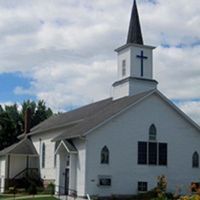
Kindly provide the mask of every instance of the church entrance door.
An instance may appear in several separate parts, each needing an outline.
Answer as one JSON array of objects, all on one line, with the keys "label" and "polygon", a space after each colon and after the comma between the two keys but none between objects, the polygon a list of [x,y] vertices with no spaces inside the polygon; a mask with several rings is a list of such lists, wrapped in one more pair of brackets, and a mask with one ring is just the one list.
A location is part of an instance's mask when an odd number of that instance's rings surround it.
[{"label": "church entrance door", "polygon": [[69,170],[67,167],[65,170],[65,195],[68,195],[69,193]]}]

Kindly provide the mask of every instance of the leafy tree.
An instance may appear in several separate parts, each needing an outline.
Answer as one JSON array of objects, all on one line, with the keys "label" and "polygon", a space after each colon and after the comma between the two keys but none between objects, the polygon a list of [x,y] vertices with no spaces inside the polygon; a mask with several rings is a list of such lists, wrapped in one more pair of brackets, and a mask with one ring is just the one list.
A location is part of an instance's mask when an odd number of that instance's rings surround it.
[{"label": "leafy tree", "polygon": [[14,122],[10,116],[6,112],[2,112],[0,115],[0,149],[4,149],[2,148],[9,146],[17,141],[17,135],[16,135]]},{"label": "leafy tree", "polygon": [[22,132],[22,121],[23,119],[18,108],[17,104],[13,104],[15,105],[6,105],[5,108],[4,112],[7,113],[11,120],[13,121],[15,129],[14,131],[15,133],[13,134],[18,135]]},{"label": "leafy tree", "polygon": [[24,128],[24,119],[25,113],[28,107],[29,108],[31,109],[31,128],[37,125],[38,124],[51,116],[52,116],[53,113],[51,109],[46,107],[45,102],[43,100],[39,100],[36,104],[34,101],[27,100],[29,101],[24,101],[22,104],[22,108],[21,115],[23,120],[22,122]]},{"label": "leafy tree", "polygon": [[0,113],[4,112],[3,111],[3,109],[1,105],[0,106]]},{"label": "leafy tree", "polygon": [[0,104],[0,150],[4,148],[9,146],[18,141],[17,135],[18,136],[24,132],[24,120],[26,109],[29,108],[31,109],[31,129],[34,125],[35,126],[46,119],[50,117],[53,113],[51,109],[46,107],[45,102],[42,100],[38,101],[37,103],[34,101],[27,100],[22,103],[20,107],[22,108],[20,110],[17,104],[9,105],[10,106],[7,105],[3,108]]}]

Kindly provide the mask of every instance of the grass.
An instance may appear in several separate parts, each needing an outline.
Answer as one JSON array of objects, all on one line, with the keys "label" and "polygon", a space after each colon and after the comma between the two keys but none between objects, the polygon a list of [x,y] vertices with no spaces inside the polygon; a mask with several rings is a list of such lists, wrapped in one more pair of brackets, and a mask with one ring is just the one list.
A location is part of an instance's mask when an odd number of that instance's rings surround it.
[{"label": "grass", "polygon": [[23,198],[19,199],[15,199],[18,200],[59,200],[57,198],[53,197],[39,197],[37,198],[36,196],[35,198],[31,198],[23,199],[25,198],[21,199]]},{"label": "grass", "polygon": [[[15,200],[58,200],[57,198],[50,196],[34,196],[36,197],[30,196],[19,196],[17,197],[16,198],[15,196]],[[11,196],[5,195],[7,196],[0,195],[0,200],[5,200],[3,199],[8,200],[14,200],[14,198],[13,196]]]}]

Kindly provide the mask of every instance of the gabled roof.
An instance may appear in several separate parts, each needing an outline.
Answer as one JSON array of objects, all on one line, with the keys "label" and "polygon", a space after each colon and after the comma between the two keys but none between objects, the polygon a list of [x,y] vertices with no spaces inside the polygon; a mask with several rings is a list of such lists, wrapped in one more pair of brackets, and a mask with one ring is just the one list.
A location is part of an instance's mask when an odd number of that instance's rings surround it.
[{"label": "gabled roof", "polygon": [[1,151],[0,152],[0,156],[3,156],[11,154],[20,155],[31,155],[38,156],[37,152],[33,144],[30,139],[26,138],[24,138],[24,139],[6,148]]},{"label": "gabled roof", "polygon": [[132,10],[131,18],[129,28],[127,40],[127,44],[132,43],[143,45],[143,40],[141,28],[140,23],[139,16],[136,3],[136,0],[134,0],[134,2]]},{"label": "gabled roof", "polygon": [[122,111],[132,105],[137,103],[147,96],[153,93],[154,90],[149,90],[151,91],[141,93],[133,96],[130,96],[115,100],[113,100],[107,105],[90,116],[87,117],[82,121],[76,125],[72,127],[67,128],[59,135],[53,139],[53,141],[57,141],[59,140],[85,136],[88,133],[95,129],[103,123],[104,123],[108,120],[116,115],[117,115]]},{"label": "gabled roof", "polygon": [[[29,134],[29,135],[33,135],[38,133],[45,132],[51,130],[61,129],[74,126],[79,123],[86,118],[92,115],[100,110],[106,106],[107,106],[112,102],[112,98],[107,98],[109,99],[102,100],[98,102],[93,103],[79,108],[65,113],[54,115],[46,120],[42,122],[38,125],[32,128]],[[23,134],[18,138],[22,138],[25,134]]]},{"label": "gabled roof", "polygon": [[133,96],[127,96],[117,100],[107,99],[94,103],[88,105],[75,110],[63,114],[57,115],[46,120],[33,129],[28,135],[35,135],[39,133],[42,133],[59,129],[59,133],[52,141],[58,141],[72,138],[83,137],[89,133],[123,112],[147,98],[151,95],[155,94],[158,96],[173,109],[177,112],[187,121],[199,131],[200,131],[200,127],[185,114],[169,100],[161,93],[156,89],[152,90],[146,92],[140,93]]},{"label": "gabled roof", "polygon": [[69,142],[70,141],[65,140],[61,140],[58,145],[55,151],[55,154],[57,154],[57,153],[62,146],[65,148],[68,153],[77,153],[77,150],[74,145]]},{"label": "gabled roof", "polygon": [[113,118],[117,116],[131,107],[136,105],[150,96],[154,94],[158,96],[160,98],[169,106],[175,111],[184,119],[196,129],[200,132],[200,127],[182,111],[174,104],[168,99],[160,92],[157,89],[142,93],[133,96],[125,97],[114,101],[113,100],[111,104],[95,114],[87,118],[83,121],[76,125],[76,126],[68,128],[59,135],[52,140],[55,141],[77,137],[82,137],[86,135],[92,131],[106,123]]},{"label": "gabled roof", "polygon": [[155,93],[156,94],[166,103],[174,110],[184,119],[195,128],[200,132],[200,126],[195,122],[180,109],[171,101],[163,94],[158,90],[156,90]]},{"label": "gabled roof", "polygon": [[[121,111],[122,109],[127,107],[128,105],[138,101],[139,100],[143,98],[147,95],[153,92],[152,90],[147,92],[146,92],[135,95],[131,97],[125,97],[120,99],[114,100],[111,98],[87,105],[75,110],[62,114],[56,115],[46,120],[31,130],[32,131],[28,134],[29,136],[50,131],[59,130],[61,133],[56,140],[61,139],[70,138],[80,136],[87,131],[91,130],[93,128],[110,117]],[[21,137],[23,136],[25,135],[21,135]]]}]

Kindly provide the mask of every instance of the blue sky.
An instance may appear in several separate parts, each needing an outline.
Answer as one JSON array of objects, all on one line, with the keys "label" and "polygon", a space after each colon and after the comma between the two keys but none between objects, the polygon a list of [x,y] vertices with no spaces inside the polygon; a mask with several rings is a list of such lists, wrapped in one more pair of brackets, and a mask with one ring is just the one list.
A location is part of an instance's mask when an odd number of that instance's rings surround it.
[{"label": "blue sky", "polygon": [[0,74],[0,84],[1,82],[0,92],[1,96],[0,97],[0,102],[22,102],[27,99],[37,100],[35,99],[37,98],[33,95],[26,95],[28,94],[20,95],[16,95],[14,91],[17,86],[25,88],[29,88],[30,86],[30,82],[31,80],[22,76],[20,73],[2,73],[4,74]]},{"label": "blue sky", "polygon": [[[111,86],[117,77],[117,63],[116,54],[113,50],[125,43],[126,39],[132,4],[132,0],[88,0],[70,0],[66,1],[60,0],[55,1],[41,0],[9,0],[0,2],[0,39],[1,43],[0,50],[0,104],[6,104],[15,102],[19,103],[27,99],[31,99],[35,100],[44,99],[49,106],[55,111],[64,111],[78,106],[96,101],[111,96]],[[138,6],[145,44],[152,45],[157,47],[154,53],[154,78],[159,81],[159,89],[197,122],[200,123],[200,31],[199,27],[200,21],[200,4],[195,0],[190,0],[189,5],[187,0],[158,0],[154,1],[144,0],[138,0]]]}]

